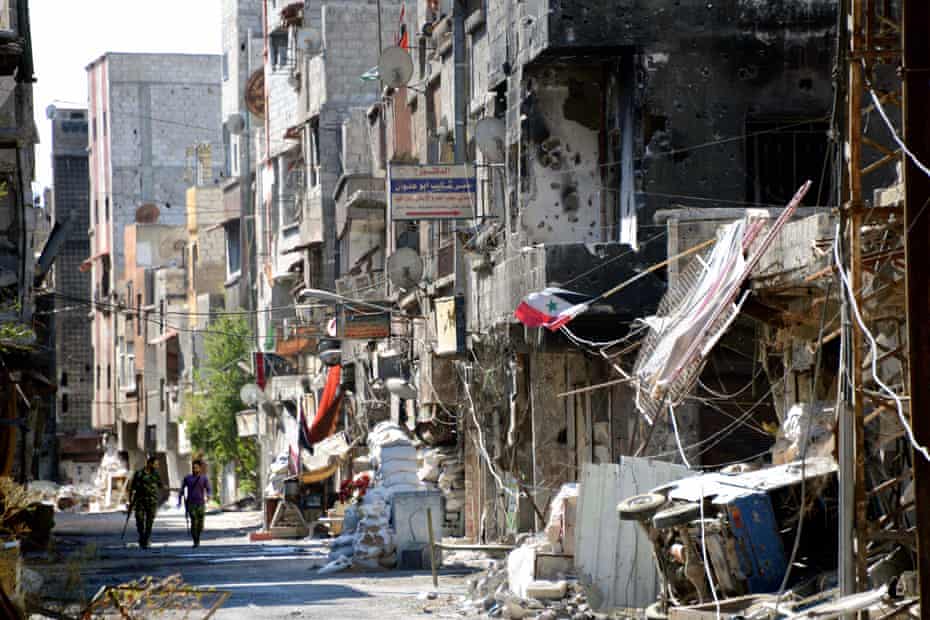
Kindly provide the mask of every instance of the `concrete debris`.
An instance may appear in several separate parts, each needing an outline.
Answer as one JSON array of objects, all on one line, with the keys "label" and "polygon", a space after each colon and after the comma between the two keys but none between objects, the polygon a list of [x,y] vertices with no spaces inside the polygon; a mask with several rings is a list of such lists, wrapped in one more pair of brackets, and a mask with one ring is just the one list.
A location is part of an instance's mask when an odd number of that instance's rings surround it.
[{"label": "concrete debris", "polygon": [[802,435],[807,432],[807,447],[806,456],[811,457],[827,457],[833,454],[835,444],[833,430],[836,412],[833,406],[826,406],[826,403],[798,403],[790,407],[779,429],[776,442],[773,448],[772,462],[777,465],[792,462],[801,456],[803,442]]},{"label": "concrete debris", "polygon": [[128,481],[130,473],[120,456],[115,445],[108,444],[98,467],[94,484],[94,496],[95,502],[89,507],[92,512],[102,511],[116,508],[120,502],[125,501],[125,490],[128,486]]}]

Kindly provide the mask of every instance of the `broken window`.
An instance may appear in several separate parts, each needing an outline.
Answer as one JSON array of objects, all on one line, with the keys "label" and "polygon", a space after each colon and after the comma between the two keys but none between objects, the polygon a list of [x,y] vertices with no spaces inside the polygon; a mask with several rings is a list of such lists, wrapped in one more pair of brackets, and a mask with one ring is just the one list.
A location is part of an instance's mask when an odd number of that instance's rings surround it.
[{"label": "broken window", "polygon": [[[746,157],[747,201],[763,205],[783,206],[790,200],[802,183],[809,179],[813,181],[813,188],[821,194],[829,188],[825,174],[831,168],[827,165],[829,126],[827,122],[793,118],[789,119],[749,120],[746,125]],[[812,192],[808,198],[808,203],[821,204],[825,196],[817,196]]]}]

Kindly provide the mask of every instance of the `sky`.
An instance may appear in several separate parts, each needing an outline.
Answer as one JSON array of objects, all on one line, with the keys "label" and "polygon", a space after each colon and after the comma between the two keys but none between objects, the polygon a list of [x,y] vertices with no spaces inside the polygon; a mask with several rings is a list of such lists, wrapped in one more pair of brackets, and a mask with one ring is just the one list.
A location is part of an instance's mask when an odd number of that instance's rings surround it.
[{"label": "sky", "polygon": [[39,192],[51,185],[51,125],[46,116],[46,108],[51,104],[61,107],[87,107],[87,84],[85,67],[105,52],[154,52],[221,53],[221,0],[30,0],[30,12],[33,50],[37,82],[34,86],[35,121],[39,130],[40,142],[36,149],[36,187]]}]

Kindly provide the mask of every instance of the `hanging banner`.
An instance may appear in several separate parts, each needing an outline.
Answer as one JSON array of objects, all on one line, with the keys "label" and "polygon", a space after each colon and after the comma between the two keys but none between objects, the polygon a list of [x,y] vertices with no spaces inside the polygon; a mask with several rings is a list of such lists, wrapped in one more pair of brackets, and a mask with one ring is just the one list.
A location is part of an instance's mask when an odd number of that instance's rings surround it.
[{"label": "hanging banner", "polygon": [[391,165],[389,175],[389,195],[391,216],[393,220],[423,220],[466,219],[475,218],[476,184],[474,165],[462,164],[460,165]]}]

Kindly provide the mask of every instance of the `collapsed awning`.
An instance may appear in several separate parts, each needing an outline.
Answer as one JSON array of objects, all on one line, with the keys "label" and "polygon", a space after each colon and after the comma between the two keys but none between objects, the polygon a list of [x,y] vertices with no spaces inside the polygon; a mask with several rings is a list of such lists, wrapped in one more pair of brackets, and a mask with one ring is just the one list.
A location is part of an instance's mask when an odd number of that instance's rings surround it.
[{"label": "collapsed awning", "polygon": [[93,255],[83,261],[78,269],[82,272],[85,272],[91,269],[93,262],[100,259],[105,256],[109,256],[109,250],[104,250]]},{"label": "collapsed awning", "polygon": [[178,332],[173,329],[169,329],[164,333],[149,341],[149,345],[155,345],[163,343],[170,339],[178,336]]},{"label": "collapsed awning", "polygon": [[341,388],[341,366],[334,366],[329,369],[325,386],[318,404],[315,415],[309,426],[305,426],[305,431],[308,441],[311,446],[327,438],[335,432],[343,394]]}]

